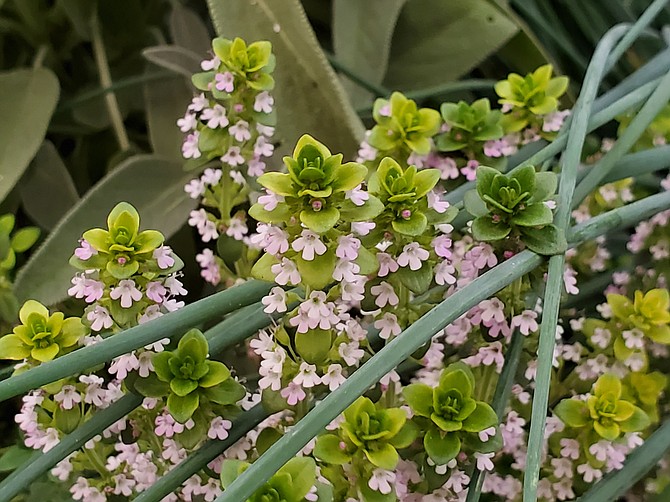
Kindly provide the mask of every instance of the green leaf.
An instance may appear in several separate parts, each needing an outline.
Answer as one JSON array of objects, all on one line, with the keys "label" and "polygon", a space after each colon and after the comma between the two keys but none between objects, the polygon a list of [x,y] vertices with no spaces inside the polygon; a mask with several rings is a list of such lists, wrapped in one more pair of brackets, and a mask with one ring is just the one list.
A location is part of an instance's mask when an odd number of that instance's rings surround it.
[{"label": "green leaf", "polygon": [[398,218],[392,221],[392,226],[394,230],[405,235],[412,236],[417,236],[422,234],[425,230],[427,226],[427,218],[421,211],[414,211],[409,219]]},{"label": "green leaf", "polygon": [[374,442],[374,446],[372,448],[363,450],[368,460],[374,465],[383,469],[392,470],[396,468],[399,458],[399,456],[394,447],[387,443],[378,442]]},{"label": "green leaf", "polygon": [[430,417],[432,412],[433,394],[433,389],[425,384],[415,383],[417,384],[411,384],[405,387],[402,392],[407,403],[415,414],[425,417]]},{"label": "green leaf", "polygon": [[330,330],[311,329],[306,333],[295,333],[295,349],[306,362],[314,364],[323,364],[331,348],[332,341]]},{"label": "green leaf", "polygon": [[538,229],[530,227],[523,228],[522,232],[523,236],[523,241],[530,250],[536,253],[544,255],[551,255],[563,253],[567,248],[567,242],[564,233],[554,225],[550,224]]},{"label": "green leaf", "polygon": [[485,195],[489,195],[495,198],[498,194],[492,194],[491,191],[494,179],[501,174],[498,170],[487,166],[479,166],[476,171],[476,190],[479,196],[483,199]]},{"label": "green leaf", "polygon": [[[176,125],[177,120],[182,117],[193,95],[193,89],[190,82],[190,74],[188,80],[179,75],[145,83],[143,88],[146,111],[146,120],[150,143],[154,153],[183,162],[181,147],[185,135]],[[157,66],[152,64],[146,64],[145,74],[155,73]]]},{"label": "green leaf", "polygon": [[278,114],[277,127],[274,139],[282,146],[274,150],[277,157],[290,153],[290,149],[304,132],[309,131],[315,138],[328,138],[328,142],[333,151],[342,152],[348,157],[354,156],[364,129],[336,76],[326,59],[298,0],[287,0],[280,3],[263,0],[252,2],[245,0],[208,0],[211,17],[218,34],[229,38],[239,36],[247,40],[270,40],[278,63],[274,73],[276,87],[273,93]]},{"label": "green leaf", "polygon": [[210,38],[207,27],[199,15],[192,10],[178,3],[173,4],[169,19],[170,33],[175,44],[182,47],[189,49],[196,54],[205,55],[211,48]]},{"label": "green leaf", "polygon": [[387,494],[382,494],[381,492],[371,489],[368,484],[365,480],[360,480],[357,485],[360,493],[362,497],[360,502],[396,502],[397,498],[396,494],[394,490]]},{"label": "green leaf", "polygon": [[473,222],[472,227],[473,236],[478,240],[485,241],[493,241],[505,238],[511,231],[511,227],[503,222],[495,223],[489,215],[477,217]]},{"label": "green leaf", "polygon": [[461,441],[456,433],[447,433],[443,435],[437,428],[431,428],[426,434],[424,438],[424,443],[425,451],[434,462],[438,465],[442,465],[447,463],[459,454],[461,446]]},{"label": "green leaf", "polygon": [[79,201],[79,195],[70,174],[51,141],[44,141],[22,178],[18,188],[21,198],[23,208],[33,221],[46,230],[52,230],[69,209]]},{"label": "green leaf", "polygon": [[231,460],[227,459],[222,463],[220,477],[222,485],[224,489],[228,487],[249,465],[249,463],[239,460]]},{"label": "green leaf", "polygon": [[283,467],[279,469],[278,473],[285,473],[290,475],[292,482],[291,496],[296,500],[303,500],[314,484],[316,477],[316,465],[314,459],[307,457],[295,457],[287,462]]},{"label": "green leaf", "polygon": [[400,268],[395,274],[400,280],[409,290],[418,295],[427,291],[433,279],[433,267],[428,262],[424,262],[419,270],[412,270],[407,267]]},{"label": "green leaf", "polygon": [[542,226],[550,224],[553,220],[553,213],[542,201],[537,203],[534,203],[527,206],[512,217],[511,222],[517,225],[527,227]]},{"label": "green leaf", "polygon": [[182,424],[188,421],[196,410],[199,403],[199,395],[197,392],[193,392],[184,396],[178,396],[175,394],[170,394],[168,397],[167,404],[168,410],[177,422],[182,423]]},{"label": "green leaf", "polygon": [[536,173],[535,178],[535,189],[530,202],[540,202],[546,200],[556,193],[558,178],[553,172],[544,171]]},{"label": "green leaf", "polygon": [[560,418],[563,423],[570,427],[584,427],[589,421],[589,413],[586,404],[582,401],[574,399],[563,399],[554,409],[554,413]]},{"label": "green leaf", "polygon": [[[338,61],[362,78],[376,85],[381,83],[387,68],[392,36],[400,10],[407,0],[388,0],[384,2],[362,2],[358,0],[334,0],[332,7],[332,26],[333,48]],[[355,106],[368,105],[373,98],[372,93],[344,77],[344,86]]]},{"label": "green leaf", "polygon": [[269,282],[274,282],[276,275],[272,272],[271,267],[279,262],[278,261],[277,258],[271,254],[265,253],[261,257],[253,266],[251,272],[251,276],[257,279]]},{"label": "green leaf", "polygon": [[11,248],[17,253],[21,253],[26,251],[32,247],[37,241],[40,235],[40,230],[36,227],[24,227],[15,232],[12,236],[11,241]]},{"label": "green leaf", "polygon": [[651,423],[649,416],[643,410],[636,406],[635,405],[633,414],[626,420],[619,423],[620,427],[623,432],[640,432],[645,430]]},{"label": "green leaf", "polygon": [[372,220],[384,211],[384,205],[378,198],[372,195],[369,195],[369,199],[361,206],[357,206],[349,200],[345,200],[340,207],[340,213],[343,220],[354,222]]},{"label": "green leaf", "polygon": [[68,434],[74,431],[78,426],[82,418],[80,406],[76,404],[72,409],[66,410],[58,406],[54,413],[54,418],[56,427],[61,433]]},{"label": "green leaf", "polygon": [[184,397],[188,395],[194,391],[198,388],[198,382],[189,379],[177,378],[173,378],[169,383],[171,391],[175,394],[180,397]]},{"label": "green leaf", "polygon": [[492,407],[486,403],[482,402],[477,402],[477,406],[473,412],[463,421],[463,430],[470,432],[479,432],[493,426],[498,424],[498,418]]},{"label": "green leaf", "polygon": [[368,275],[376,273],[379,269],[379,262],[374,254],[365,247],[361,246],[358,251],[358,256],[354,261],[360,268],[359,274],[363,275]]},{"label": "green leaf", "polygon": [[308,261],[299,256],[295,258],[296,263],[303,283],[314,289],[321,290],[333,282],[332,274],[335,267],[336,261],[335,253],[329,249],[324,255],[315,255],[313,260]]},{"label": "green leaf", "polygon": [[326,463],[340,465],[347,463],[351,460],[351,455],[348,454],[340,448],[341,439],[337,435],[331,434],[326,434],[318,437],[316,443],[313,454],[317,458]]},{"label": "green leaf", "polygon": [[489,212],[484,201],[482,201],[478,194],[476,190],[469,190],[464,194],[464,198],[463,200],[465,209],[472,215],[476,217],[484,216],[488,214]]},{"label": "green leaf", "polygon": [[535,189],[535,177],[536,175],[534,167],[531,165],[524,165],[524,166],[510,174],[508,177],[510,179],[516,179],[519,183],[522,192],[528,192],[532,194]]},{"label": "green leaf", "polygon": [[[160,381],[156,375],[153,373],[145,378],[137,378],[133,383],[133,387],[137,392],[146,397],[161,397],[166,396],[169,392],[169,386],[166,382]],[[156,359],[154,356],[154,365]]]},{"label": "green leaf", "polygon": [[276,194],[283,196],[293,196],[295,193],[294,185],[289,174],[273,172],[265,173],[258,178],[258,183]]},{"label": "green leaf", "polygon": [[231,376],[230,370],[226,366],[226,365],[218,361],[207,361],[206,363],[208,367],[208,373],[203,378],[198,381],[198,386],[205,388],[211,387],[220,384]]},{"label": "green leaf", "polygon": [[338,209],[332,206],[323,208],[319,211],[315,211],[310,208],[300,212],[300,220],[306,227],[315,232],[321,234],[326,232],[333,228],[337,223],[340,217],[340,213]]},{"label": "green leaf", "polygon": [[157,228],[167,237],[171,236],[184,224],[189,212],[197,204],[183,192],[183,186],[192,176],[184,172],[181,163],[174,162],[152,155],[139,155],[131,157],[120,164],[97,184],[71,209],[18,273],[15,284],[15,291],[19,299],[35,298],[47,304],[54,304],[66,298],[73,272],[68,261],[77,242],[85,229],[102,226],[111,208],[120,200],[128,201],[141,213],[143,228]]},{"label": "green leaf", "polygon": [[31,69],[22,69],[0,73],[0,110],[2,110],[2,120],[0,124],[0,201],[4,199],[21,176],[42,143],[51,117],[59,98],[59,81],[51,70],[42,67]]},{"label": "green leaf", "polygon": [[18,444],[16,444],[5,448],[0,457],[0,473],[5,473],[10,472],[19,467],[31,458],[34,453],[34,450],[28,449]]},{"label": "green leaf", "polygon": [[[158,46],[148,47],[142,50],[141,55],[148,61],[156,65],[182,75],[189,79],[191,78],[192,74],[196,73],[200,71],[200,66],[201,56],[184,47],[167,45],[160,45]],[[151,85],[155,84],[152,81]]]},{"label": "green leaf", "polygon": [[517,27],[495,6],[485,0],[472,0],[465,2],[458,0],[412,0],[402,9],[392,41],[389,68],[383,83],[390,89],[413,89],[435,86],[458,79],[501,46],[517,32]]},{"label": "green leaf", "polygon": [[216,386],[203,390],[206,397],[215,403],[223,405],[230,405],[235,404],[243,398],[245,397],[246,391],[245,387],[233,378],[228,378]]}]

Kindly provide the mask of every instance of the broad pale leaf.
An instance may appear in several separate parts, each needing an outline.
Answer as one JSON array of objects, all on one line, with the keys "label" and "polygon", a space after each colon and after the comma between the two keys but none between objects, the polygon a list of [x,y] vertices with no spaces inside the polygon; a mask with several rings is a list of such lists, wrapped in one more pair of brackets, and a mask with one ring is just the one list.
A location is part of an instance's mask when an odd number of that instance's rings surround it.
[{"label": "broad pale leaf", "polygon": [[350,158],[356,152],[364,131],[363,127],[338,79],[326,59],[310,26],[300,2],[296,0],[285,0],[281,2],[266,0],[208,0],[211,16],[218,35],[228,38],[241,37],[249,42],[257,40],[268,40],[272,43],[277,62],[274,74],[276,86],[273,92],[278,118],[278,123],[275,136],[281,146],[275,150],[275,159],[289,153],[300,136],[307,132],[327,144],[333,152],[341,152]]},{"label": "broad pale leaf", "polygon": [[19,179],[43,142],[50,119],[58,100],[60,88],[58,80],[52,72],[44,67],[34,69],[23,69],[0,73],[0,140],[0,201],[4,199]]},{"label": "broad pale leaf", "polygon": [[387,87],[402,90],[431,87],[456,79],[466,73],[517,33],[518,28],[505,14],[485,0],[411,0],[402,9],[392,41],[388,72],[384,81]]}]

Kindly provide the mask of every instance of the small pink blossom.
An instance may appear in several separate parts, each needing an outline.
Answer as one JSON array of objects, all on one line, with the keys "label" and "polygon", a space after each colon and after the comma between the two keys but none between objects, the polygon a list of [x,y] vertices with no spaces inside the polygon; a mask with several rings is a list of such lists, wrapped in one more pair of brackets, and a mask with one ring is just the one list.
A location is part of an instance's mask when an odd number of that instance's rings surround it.
[{"label": "small pink blossom", "polygon": [[110,294],[110,298],[114,300],[120,300],[121,307],[126,308],[132,307],[133,302],[137,302],[141,300],[143,296],[141,291],[136,286],[135,282],[131,279],[124,279],[119,282],[118,286],[112,288]]},{"label": "small pink blossom", "polygon": [[233,92],[234,88],[234,75],[230,72],[224,72],[215,74],[215,87],[217,90],[229,93]]},{"label": "small pink blossom", "polygon": [[319,235],[309,230],[306,229],[301,232],[301,236],[293,241],[292,246],[293,249],[298,252],[302,252],[302,258],[308,261],[312,261],[316,255],[322,255],[326,253],[327,249],[326,245],[320,240]]},{"label": "small pink blossom", "polygon": [[78,258],[82,260],[87,260],[93,256],[97,254],[97,250],[95,250],[84,238],[79,240],[80,247],[76,248],[73,254]]},{"label": "small pink blossom", "polygon": [[271,113],[273,108],[274,103],[274,99],[267,91],[263,91],[256,96],[253,107],[256,112]]},{"label": "small pink blossom", "polygon": [[232,422],[221,417],[216,417],[210,422],[210,427],[207,434],[210,439],[216,439],[223,440],[227,438],[229,434],[228,432],[232,426]]},{"label": "small pink blossom", "polygon": [[405,267],[409,266],[410,269],[415,271],[420,269],[422,266],[422,262],[425,261],[429,258],[429,252],[422,248],[415,241],[404,246],[402,253],[397,257],[397,262],[400,267]]},{"label": "small pink blossom", "polygon": [[290,406],[294,406],[299,402],[305,399],[306,393],[301,386],[292,381],[291,381],[286,388],[281,390],[280,395],[287,400],[287,402]]}]

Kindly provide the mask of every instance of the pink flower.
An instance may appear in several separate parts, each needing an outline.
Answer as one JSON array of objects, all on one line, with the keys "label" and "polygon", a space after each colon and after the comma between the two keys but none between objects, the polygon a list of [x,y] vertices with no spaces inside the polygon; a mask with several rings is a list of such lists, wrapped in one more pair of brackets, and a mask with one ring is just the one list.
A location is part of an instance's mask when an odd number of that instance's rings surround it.
[{"label": "pink flower", "polygon": [[274,99],[267,91],[263,91],[256,96],[253,107],[256,112],[271,113],[274,103]]},{"label": "pink flower", "polygon": [[191,102],[187,108],[188,111],[198,112],[202,110],[209,105],[209,100],[205,97],[204,93],[200,93],[199,95],[193,98]]},{"label": "pink flower", "polygon": [[451,238],[447,235],[440,235],[432,240],[431,245],[434,249],[437,256],[445,258],[450,258],[452,254],[451,248],[452,244]]},{"label": "pink flower", "polygon": [[280,395],[287,400],[287,402],[290,406],[294,406],[299,402],[305,399],[306,393],[301,386],[292,381],[291,381],[286,388],[281,390]]},{"label": "pink flower", "polygon": [[369,194],[365,191],[361,189],[361,184],[353,189],[345,192],[345,199],[350,200],[355,205],[360,207],[364,205],[369,198]]},{"label": "pink flower", "polygon": [[97,254],[97,251],[83,238],[79,240],[80,247],[76,248],[73,254],[78,258],[82,260],[87,260],[93,256]]},{"label": "pink flower", "polygon": [[286,299],[286,293],[282,288],[278,287],[273,287],[268,295],[262,298],[261,302],[265,305],[264,312],[269,314],[275,312],[287,312]]},{"label": "pink flower", "polygon": [[476,460],[477,468],[482,471],[490,471],[494,469],[494,465],[491,459],[494,455],[494,452],[488,453],[483,453],[475,452],[474,455]]},{"label": "pink flower", "polygon": [[118,380],[124,380],[130,372],[139,368],[139,361],[134,352],[120,356],[114,359],[108,370],[110,374],[115,375]]},{"label": "pink flower", "polygon": [[180,433],[184,431],[184,425],[177,422],[174,419],[169,413],[163,413],[165,414],[160,414],[156,417],[154,422],[156,427],[154,432],[158,436],[163,436],[167,438],[172,438],[176,434]]},{"label": "pink flower", "polygon": [[[201,61],[200,65],[202,70],[205,71],[209,71],[213,70],[218,69],[221,63],[220,59],[216,56],[209,60],[205,60]],[[197,98],[194,98],[194,102],[195,100]],[[199,96],[203,96],[202,94]]]},{"label": "pink flower", "polygon": [[174,257],[172,255],[172,250],[169,246],[163,245],[153,251],[152,257],[157,260],[158,267],[161,269],[167,269],[173,266],[175,263]]},{"label": "pink flower", "polygon": [[210,427],[208,431],[208,437],[211,439],[216,439],[223,440],[228,437],[228,430],[230,430],[232,426],[232,422],[221,417],[216,417],[210,422]]},{"label": "pink flower", "polygon": [[68,410],[72,409],[77,404],[81,402],[82,398],[76,388],[72,385],[64,385],[58,393],[54,395],[54,400],[59,403],[63,409]]},{"label": "pink flower", "polygon": [[179,127],[180,131],[185,133],[196,129],[197,125],[197,119],[195,114],[187,112],[184,117],[177,120],[177,126]]},{"label": "pink flower", "polygon": [[339,354],[348,366],[353,366],[358,364],[359,360],[363,357],[365,353],[359,346],[358,342],[351,342],[349,343],[341,343],[338,348],[338,352]]},{"label": "pink flower", "polygon": [[371,288],[371,293],[376,296],[375,303],[378,307],[382,308],[389,304],[393,306],[398,305],[399,299],[392,285],[385,281],[382,281],[380,284]]},{"label": "pink flower", "polygon": [[266,189],[266,195],[261,195],[258,199],[258,203],[261,204],[266,211],[271,211],[275,209],[280,202],[284,202],[284,197],[276,194]]},{"label": "pink flower", "polygon": [[269,157],[273,155],[274,149],[274,145],[263,136],[259,136],[254,145],[254,157]]},{"label": "pink flower", "polygon": [[286,258],[282,258],[280,263],[272,265],[271,270],[274,275],[275,273],[275,282],[280,285],[284,285],[288,284],[295,285],[299,284],[302,279],[295,263]]},{"label": "pink flower", "polygon": [[532,332],[536,332],[538,328],[538,324],[536,320],[537,316],[536,312],[532,310],[524,310],[522,313],[512,318],[511,325],[513,327],[518,327],[520,332],[524,335],[528,335]]},{"label": "pink flower", "polygon": [[434,270],[435,280],[438,285],[454,284],[456,283],[456,279],[455,275],[456,271],[453,265],[446,261],[443,261],[436,266]]},{"label": "pink flower", "polygon": [[234,137],[236,141],[241,142],[248,141],[251,137],[251,133],[249,130],[249,123],[244,120],[238,120],[234,125],[229,128],[229,133]]},{"label": "pink flower", "polygon": [[338,238],[338,245],[336,249],[335,253],[338,258],[345,259],[353,261],[358,257],[358,251],[361,245],[360,240],[356,238],[352,234],[348,235],[342,236]]},{"label": "pink flower", "polygon": [[576,277],[577,273],[575,270],[568,266],[564,270],[563,278],[566,291],[569,294],[579,294],[579,288],[576,287],[577,281]]},{"label": "pink flower", "polygon": [[447,211],[450,205],[447,201],[442,199],[440,193],[432,189],[427,195],[427,202],[428,208],[432,209],[436,212],[441,214]]},{"label": "pink flower", "polygon": [[229,93],[233,92],[234,88],[234,75],[230,72],[223,73],[219,73],[215,74],[215,87],[217,90]]},{"label": "pink flower", "polygon": [[368,486],[373,490],[386,495],[392,492],[395,485],[396,475],[393,471],[386,470],[379,468],[372,470],[372,474],[368,482]]},{"label": "pink flower", "polygon": [[245,160],[241,153],[240,147],[235,146],[231,146],[225,154],[221,157],[221,161],[233,167],[244,164]]},{"label": "pink flower", "polygon": [[229,125],[229,121],[226,115],[226,111],[224,107],[219,104],[215,104],[214,107],[203,110],[201,117],[201,120],[206,121],[207,128],[213,129],[220,128],[224,128]]},{"label": "pink flower", "polygon": [[142,292],[136,288],[135,282],[131,279],[125,279],[120,281],[117,287],[112,288],[110,294],[110,298],[116,300],[120,300],[121,307],[126,308],[130,308],[135,300],[135,302],[142,300]]},{"label": "pink flower", "polygon": [[107,309],[101,306],[97,305],[87,313],[86,317],[91,323],[91,329],[94,331],[99,331],[111,328],[114,322]]},{"label": "pink flower", "polygon": [[345,260],[339,259],[333,271],[332,276],[336,281],[351,282],[349,283],[355,282],[361,278],[361,276],[357,275],[360,270],[360,266],[356,263],[352,261]]},{"label": "pink flower", "polygon": [[153,281],[146,284],[146,296],[153,301],[157,303],[162,303],[165,298],[167,291],[161,282]]},{"label": "pink flower", "polygon": [[183,156],[187,159],[191,158],[196,159],[200,157],[201,153],[198,147],[199,133],[198,131],[194,131],[185,138],[181,151]]},{"label": "pink flower", "polygon": [[343,367],[339,364],[330,364],[327,369],[326,373],[321,377],[321,381],[324,385],[328,385],[330,391],[333,391],[339,387],[346,379],[342,373]]},{"label": "pink flower", "polygon": [[312,364],[309,364],[303,361],[300,365],[299,373],[294,377],[293,382],[305,388],[310,388],[320,384],[321,383],[321,379],[316,371],[316,366]]},{"label": "pink flower", "polygon": [[303,230],[301,233],[301,237],[297,238],[292,244],[293,249],[298,252],[302,252],[302,259],[309,261],[313,260],[315,255],[322,255],[326,253],[327,249],[326,245],[319,239],[319,235],[309,230]]},{"label": "pink flower", "polygon": [[397,318],[394,314],[386,312],[388,313],[384,313],[382,317],[374,322],[374,327],[380,330],[379,336],[383,339],[388,339],[392,336],[396,336],[401,333],[402,330],[400,326],[397,321]]},{"label": "pink flower", "polygon": [[504,305],[502,301],[495,297],[480,302],[479,306],[481,310],[481,318],[485,326],[490,326],[494,323],[501,323],[505,321]]},{"label": "pink flower", "polygon": [[391,273],[398,271],[399,265],[395,260],[390,254],[383,252],[378,252],[376,256],[379,263],[378,277],[384,277]]},{"label": "pink flower", "polygon": [[398,256],[397,261],[398,265],[402,267],[408,266],[412,270],[419,270],[422,266],[422,262],[429,258],[429,252],[422,248],[415,241],[404,246],[402,253]]}]

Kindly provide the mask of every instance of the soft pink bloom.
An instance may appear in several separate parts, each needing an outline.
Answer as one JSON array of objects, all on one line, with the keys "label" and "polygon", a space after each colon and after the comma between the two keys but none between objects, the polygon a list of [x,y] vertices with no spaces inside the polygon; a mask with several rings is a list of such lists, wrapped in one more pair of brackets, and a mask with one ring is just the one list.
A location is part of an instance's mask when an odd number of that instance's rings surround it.
[{"label": "soft pink bloom", "polygon": [[263,91],[256,96],[253,107],[256,112],[271,113],[274,103],[274,99],[267,91]]},{"label": "soft pink bloom", "polygon": [[226,111],[224,107],[220,104],[216,104],[211,108],[207,108],[202,112],[201,119],[204,122],[206,122],[207,127],[211,129],[224,128],[229,125],[229,121],[226,115]]},{"label": "soft pink bloom", "polygon": [[83,238],[79,240],[80,247],[76,248],[73,254],[78,258],[82,260],[87,260],[93,256],[97,254],[97,251]]},{"label": "soft pink bloom", "polygon": [[91,329],[94,331],[99,331],[111,328],[114,322],[107,309],[101,306],[97,305],[92,309],[88,312],[86,316],[87,320],[91,322]]},{"label": "soft pink bloom", "polygon": [[399,299],[392,285],[385,281],[383,281],[378,285],[371,287],[371,293],[376,296],[375,303],[378,307],[382,308],[389,304],[393,306],[398,305]]},{"label": "soft pink bloom", "polygon": [[215,74],[215,87],[217,90],[229,93],[233,92],[234,88],[234,78],[233,74],[229,72],[219,73]]},{"label": "soft pink bloom", "polygon": [[398,256],[397,261],[398,265],[402,267],[408,267],[412,270],[419,270],[422,266],[422,262],[429,258],[429,252],[422,248],[415,241],[404,246],[402,253]]},{"label": "soft pink bloom", "polygon": [[208,431],[208,437],[211,439],[216,439],[223,440],[227,438],[229,434],[228,432],[232,426],[232,422],[221,417],[216,417],[210,422],[210,427]]},{"label": "soft pink bloom", "polygon": [[167,269],[173,266],[175,263],[174,257],[172,255],[172,250],[169,246],[163,245],[153,251],[152,257],[157,260],[158,267],[162,269]]},{"label": "soft pink bloom", "polygon": [[306,229],[301,232],[301,236],[293,241],[292,246],[293,249],[298,252],[302,252],[302,258],[305,260],[310,261],[314,259],[315,255],[322,255],[326,253],[327,249],[326,245],[319,239],[319,235],[309,230]]},{"label": "soft pink bloom", "polygon": [[119,282],[118,286],[111,289],[110,298],[116,300],[120,300],[121,307],[126,308],[130,308],[134,302],[140,301],[142,298],[142,293],[136,286],[135,282],[131,279],[124,279]]},{"label": "soft pink bloom", "polygon": [[305,399],[306,393],[301,386],[292,381],[291,381],[286,388],[281,390],[280,395],[287,400],[287,402],[290,406],[294,406],[299,402]]}]

